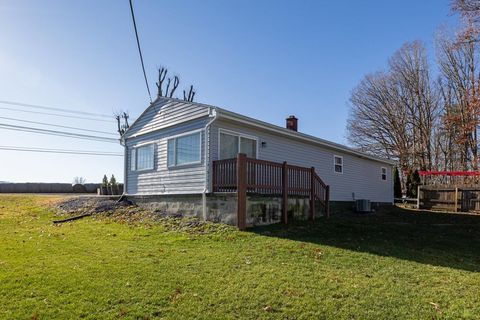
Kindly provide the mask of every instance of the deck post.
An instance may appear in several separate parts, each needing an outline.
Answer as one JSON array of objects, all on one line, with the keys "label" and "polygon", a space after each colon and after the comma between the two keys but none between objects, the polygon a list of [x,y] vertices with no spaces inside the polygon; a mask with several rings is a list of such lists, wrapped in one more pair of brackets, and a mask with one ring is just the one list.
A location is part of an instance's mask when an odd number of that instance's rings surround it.
[{"label": "deck post", "polygon": [[288,211],[288,187],[287,183],[288,179],[288,170],[287,163],[285,160],[282,165],[282,219],[284,224],[288,224],[288,217],[287,219]]},{"label": "deck post", "polygon": [[458,212],[458,187],[455,187],[454,204],[455,208],[454,206],[454,212]]},{"label": "deck post", "polygon": [[315,219],[315,168],[313,167],[311,167],[310,174],[310,202],[311,220],[314,221]]},{"label": "deck post", "polygon": [[330,199],[330,186],[328,185],[326,186],[325,195],[325,201],[326,213],[326,217],[329,218],[330,214],[329,197]]},{"label": "deck post", "polygon": [[421,204],[421,199],[422,199],[421,195],[422,189],[421,191],[421,187],[420,184],[417,188],[417,209],[420,210]]},{"label": "deck post", "polygon": [[247,175],[246,168],[246,154],[240,153],[237,156],[237,226],[240,230],[244,230],[246,227],[246,203],[247,199],[246,194]]}]

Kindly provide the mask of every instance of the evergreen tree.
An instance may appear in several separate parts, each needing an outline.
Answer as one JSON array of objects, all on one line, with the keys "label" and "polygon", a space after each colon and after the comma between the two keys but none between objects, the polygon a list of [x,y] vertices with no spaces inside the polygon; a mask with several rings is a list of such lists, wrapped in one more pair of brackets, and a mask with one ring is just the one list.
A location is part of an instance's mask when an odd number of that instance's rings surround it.
[{"label": "evergreen tree", "polygon": [[102,187],[108,187],[108,183],[109,185],[107,175],[105,174],[102,180]]},{"label": "evergreen tree", "polygon": [[110,184],[112,187],[116,187],[117,185],[116,179],[112,173],[112,175],[110,179]]},{"label": "evergreen tree", "polygon": [[419,173],[417,169],[412,173],[412,179],[411,177],[412,184],[411,182],[412,190],[412,194],[413,198],[415,198],[417,197],[418,187],[421,183],[421,181]]},{"label": "evergreen tree", "polygon": [[394,170],[394,197],[397,198],[401,198],[402,196],[402,191],[400,179],[399,172],[397,167],[395,167]]}]

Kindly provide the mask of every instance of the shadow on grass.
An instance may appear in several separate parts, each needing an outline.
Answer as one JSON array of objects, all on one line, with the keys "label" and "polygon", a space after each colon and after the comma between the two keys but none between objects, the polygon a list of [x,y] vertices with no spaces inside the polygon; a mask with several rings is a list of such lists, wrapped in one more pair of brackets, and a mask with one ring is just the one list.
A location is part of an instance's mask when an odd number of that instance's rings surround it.
[{"label": "shadow on grass", "polygon": [[323,218],[316,220],[313,224],[309,222],[295,223],[287,226],[281,225],[273,225],[249,229],[249,231],[266,236],[284,238],[323,245],[332,246],[345,249],[408,260],[430,265],[447,267],[469,271],[480,272],[480,215],[474,215],[415,211],[393,207],[384,209],[374,214],[363,215],[355,214],[336,215],[328,219]]}]

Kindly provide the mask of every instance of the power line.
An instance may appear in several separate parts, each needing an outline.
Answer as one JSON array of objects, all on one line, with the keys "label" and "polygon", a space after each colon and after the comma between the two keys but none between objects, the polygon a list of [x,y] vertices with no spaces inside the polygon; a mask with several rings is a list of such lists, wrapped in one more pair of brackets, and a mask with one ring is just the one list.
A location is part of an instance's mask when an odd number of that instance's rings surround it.
[{"label": "power line", "polygon": [[99,133],[117,136],[118,135],[111,132],[101,131],[90,129],[81,128],[75,127],[52,124],[41,122],[32,121],[14,118],[0,116],[0,119],[4,119],[9,120],[23,122],[35,124],[50,126],[55,127],[71,129],[83,131]]},{"label": "power line", "polygon": [[12,151],[33,152],[49,153],[68,154],[86,155],[109,156],[124,156],[120,153],[108,152],[99,151],[79,150],[57,149],[42,148],[26,147],[3,146],[0,146],[0,150]]},{"label": "power line", "polygon": [[135,18],[133,7],[132,0],[129,0],[131,14],[134,28],[135,32],[136,40],[140,58],[141,64],[148,93],[150,101],[151,104],[152,100],[152,99],[146,74],[144,64],[143,57],[140,44],[137,28]]},{"label": "power line", "polygon": [[66,109],[54,107],[45,106],[32,104],[23,103],[19,102],[3,100],[0,100],[0,104],[14,105],[19,106],[31,108],[43,109],[48,110],[57,111],[69,113],[79,114],[93,116],[108,118],[112,118],[113,117],[109,115],[96,113],[88,112],[73,110]]},{"label": "power line", "polygon": [[0,128],[9,130],[29,132],[42,134],[59,136],[75,138],[80,139],[92,140],[105,142],[118,143],[118,139],[88,135],[81,134],[69,132],[60,131],[44,129],[29,127],[14,125],[0,123]]},{"label": "power line", "polygon": [[0,107],[0,109],[5,110],[16,111],[21,112],[34,114],[38,114],[54,116],[70,118],[94,121],[106,122],[111,123],[116,122],[113,120],[109,120],[90,118],[71,115],[65,115],[53,113],[41,112],[37,111],[25,110],[18,109],[6,107]]}]

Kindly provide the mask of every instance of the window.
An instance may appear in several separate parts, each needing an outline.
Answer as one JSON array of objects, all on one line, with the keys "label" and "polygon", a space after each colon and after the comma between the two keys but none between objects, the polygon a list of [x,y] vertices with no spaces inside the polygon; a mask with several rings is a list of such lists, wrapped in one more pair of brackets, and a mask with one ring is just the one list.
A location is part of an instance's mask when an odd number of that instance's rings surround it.
[{"label": "window", "polygon": [[146,145],[135,147],[131,150],[131,170],[133,171],[152,170],[154,167],[154,143]]},{"label": "window", "polygon": [[228,159],[237,157],[237,153],[244,153],[248,157],[252,158],[256,158],[257,154],[257,140],[253,138],[247,137],[239,134],[220,132],[219,153],[220,159]]},{"label": "window", "polygon": [[234,158],[236,157],[238,152],[239,152],[239,138],[236,136],[228,134],[222,133],[220,133],[220,159],[227,159]]},{"label": "window", "polygon": [[201,132],[196,132],[196,133],[184,135],[172,138],[168,140],[167,145],[167,163],[169,167],[185,165],[199,163],[201,162]]},{"label": "window", "polygon": [[382,167],[381,170],[381,179],[383,180],[387,180],[387,169],[384,167]]},{"label": "window", "polygon": [[337,173],[343,173],[343,157],[334,155],[334,171]]}]

